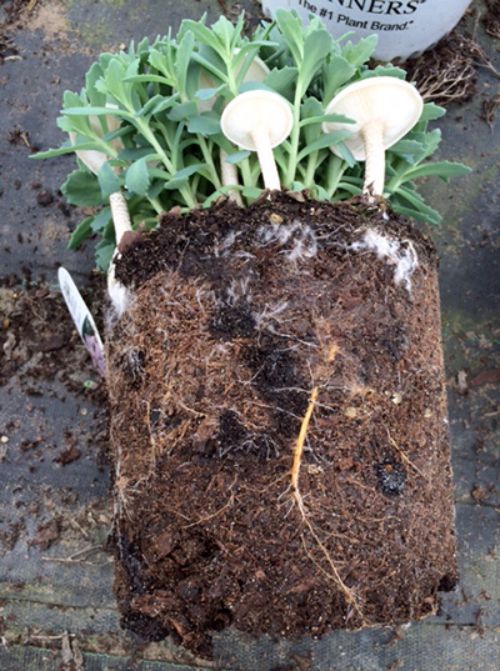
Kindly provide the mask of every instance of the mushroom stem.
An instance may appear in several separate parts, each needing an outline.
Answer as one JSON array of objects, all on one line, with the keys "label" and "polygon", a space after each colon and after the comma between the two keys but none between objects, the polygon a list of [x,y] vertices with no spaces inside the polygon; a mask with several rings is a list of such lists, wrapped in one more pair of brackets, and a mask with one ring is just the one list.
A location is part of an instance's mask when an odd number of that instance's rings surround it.
[{"label": "mushroom stem", "polygon": [[383,122],[378,118],[368,122],[363,126],[362,133],[365,146],[366,159],[365,160],[365,178],[363,192],[373,196],[379,196],[383,195],[385,179],[385,153],[383,137]]},{"label": "mushroom stem", "polygon": [[[227,162],[228,155],[225,151],[221,150],[220,154],[221,172],[223,186],[239,185],[238,174],[235,165]],[[240,206],[243,206],[243,202],[240,193],[233,189],[229,194],[229,199],[233,202]]]},{"label": "mushroom stem", "polygon": [[258,156],[264,183],[266,189],[271,190],[281,190],[280,180],[271,145],[269,134],[262,123],[252,130],[251,136],[254,142]]},{"label": "mushroom stem", "polygon": [[116,245],[117,247],[119,244],[121,239],[126,232],[132,231],[130,217],[126,200],[121,192],[117,192],[110,195],[109,199],[110,203],[112,217],[115,231]]}]

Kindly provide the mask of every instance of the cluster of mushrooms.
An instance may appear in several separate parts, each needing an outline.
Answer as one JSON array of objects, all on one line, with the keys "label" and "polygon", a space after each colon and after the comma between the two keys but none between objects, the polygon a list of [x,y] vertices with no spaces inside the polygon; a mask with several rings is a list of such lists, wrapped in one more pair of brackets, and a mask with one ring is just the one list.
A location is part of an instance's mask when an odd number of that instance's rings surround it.
[{"label": "cluster of mushrooms", "polygon": [[[355,123],[324,122],[322,128],[325,133],[348,129],[351,134],[344,142],[354,158],[365,163],[364,194],[371,198],[383,195],[385,176],[385,150],[394,145],[413,128],[420,118],[424,101],[414,86],[403,80],[388,75],[361,80],[346,87],[332,99],[326,108],[325,115],[342,115]],[[257,88],[240,94],[227,104],[221,118],[221,129],[227,139],[239,148],[257,153],[265,190],[281,190],[280,179],[272,149],[283,143],[293,130],[293,115],[291,105],[284,97],[273,91]],[[124,234],[132,229],[126,201],[122,193],[114,193],[109,197],[117,248]],[[114,264],[112,261],[108,274],[108,292],[118,315],[123,313],[127,302],[126,289],[115,280]],[[91,150],[77,150],[76,154],[91,172],[97,175],[102,165],[108,161],[106,154]],[[245,83],[261,84],[269,73],[269,69],[257,56],[246,74]],[[221,151],[221,170],[223,186],[229,187],[238,185],[237,167],[226,161],[227,155]],[[200,77],[199,85],[200,89],[213,87],[214,83],[209,74],[204,72]],[[113,131],[120,125],[120,120],[112,116],[112,104],[110,108],[109,127]],[[209,111],[213,106],[212,101],[199,101],[200,112]],[[233,190],[229,197],[238,204],[243,204],[238,190]],[[334,154],[342,156],[335,145],[330,148]],[[116,248],[113,260],[118,253]]]}]

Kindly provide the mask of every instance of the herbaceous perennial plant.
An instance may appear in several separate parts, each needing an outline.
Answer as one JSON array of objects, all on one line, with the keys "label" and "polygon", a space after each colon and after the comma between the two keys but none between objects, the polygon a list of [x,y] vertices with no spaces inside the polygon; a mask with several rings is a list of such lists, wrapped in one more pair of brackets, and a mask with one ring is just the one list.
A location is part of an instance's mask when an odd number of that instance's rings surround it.
[{"label": "herbaceous perennial plant", "polygon": [[[294,191],[308,190],[312,198],[334,201],[345,200],[363,193],[363,165],[354,159],[345,142],[351,134],[352,119],[324,111],[337,93],[348,85],[370,78],[383,77],[405,78],[405,70],[389,64],[370,68],[368,63],[376,44],[375,35],[352,44],[347,35],[335,41],[316,17],[305,27],[293,12],[279,11],[274,22],[261,25],[250,38],[243,34],[244,18],[242,14],[235,26],[223,16],[210,28],[202,21],[184,20],[176,37],[169,33],[151,43],[147,38],[117,54],[103,53],[87,72],[84,87],[78,94],[67,90],[58,126],[70,136],[64,146],[39,153],[35,158],[48,158],[76,152],[78,166],[63,183],[62,190],[69,204],[96,208],[96,212],[82,221],[71,236],[70,247],[76,248],[93,233],[101,237],[96,250],[97,266],[105,271],[115,248],[115,235],[108,203],[110,194],[124,192],[134,226],[156,227],[159,214],[179,205],[183,210],[210,206],[221,196],[230,195],[242,204],[251,204],[264,189],[257,154],[232,144],[221,131],[221,117],[229,102],[242,93],[254,90],[272,91],[289,101],[293,122],[290,135],[273,151],[283,189]],[[469,172],[467,167],[458,163],[427,161],[439,146],[441,134],[438,129],[428,130],[428,123],[444,115],[445,109],[428,102],[414,128],[385,152],[385,195],[394,211],[431,224],[440,224],[440,215],[423,200],[414,183],[419,177],[438,176],[444,179]],[[328,133],[323,129],[331,123],[341,123],[343,127]]]}]

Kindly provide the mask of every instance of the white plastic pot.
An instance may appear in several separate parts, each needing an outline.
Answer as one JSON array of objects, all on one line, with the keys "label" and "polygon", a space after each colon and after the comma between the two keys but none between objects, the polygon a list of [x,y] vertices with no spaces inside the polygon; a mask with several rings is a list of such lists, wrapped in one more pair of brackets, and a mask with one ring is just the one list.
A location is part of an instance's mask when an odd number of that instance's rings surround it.
[{"label": "white plastic pot", "polygon": [[294,9],[305,22],[312,14],[321,18],[333,36],[337,38],[349,31],[354,31],[359,38],[377,33],[379,39],[374,57],[385,62],[397,59],[406,59],[423,51],[438,41],[454,28],[472,1],[470,0],[278,0],[262,0],[263,9],[271,17],[279,9]]}]

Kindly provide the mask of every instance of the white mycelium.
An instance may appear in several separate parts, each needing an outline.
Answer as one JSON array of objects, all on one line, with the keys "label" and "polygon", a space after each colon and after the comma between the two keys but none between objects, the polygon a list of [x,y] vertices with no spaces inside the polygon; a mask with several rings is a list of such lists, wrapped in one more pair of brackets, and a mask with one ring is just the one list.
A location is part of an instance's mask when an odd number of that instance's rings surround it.
[{"label": "white mycelium", "polygon": [[367,229],[361,241],[356,242],[351,245],[351,249],[358,251],[366,250],[375,252],[380,260],[384,260],[391,265],[395,265],[394,276],[394,281],[397,286],[403,283],[408,292],[411,293],[411,279],[414,272],[419,265],[418,256],[416,251],[411,241],[405,240],[403,244],[398,240],[381,233],[373,229]]},{"label": "white mycelium", "polygon": [[242,299],[246,299],[248,302],[251,298],[250,286],[251,280],[251,275],[247,275],[238,279],[233,279],[230,284],[229,288],[226,289],[226,300],[229,305],[235,305]]},{"label": "white mycelium", "polygon": [[115,271],[114,258],[108,271],[107,283],[108,287],[108,293],[117,318],[121,318],[130,304],[131,298],[131,294],[130,290],[117,280],[115,276]]},{"label": "white mycelium", "polygon": [[214,251],[216,257],[223,256],[227,256],[235,243],[237,238],[241,235],[241,232],[232,231],[224,238],[220,244],[216,244]]},{"label": "white mycelium", "polygon": [[303,223],[295,219],[292,223],[272,223],[262,226],[258,230],[258,237],[262,244],[266,245],[275,244],[288,247],[288,249],[282,251],[286,259],[292,262],[312,258],[317,254],[318,248],[316,237],[312,228],[308,225]]}]

